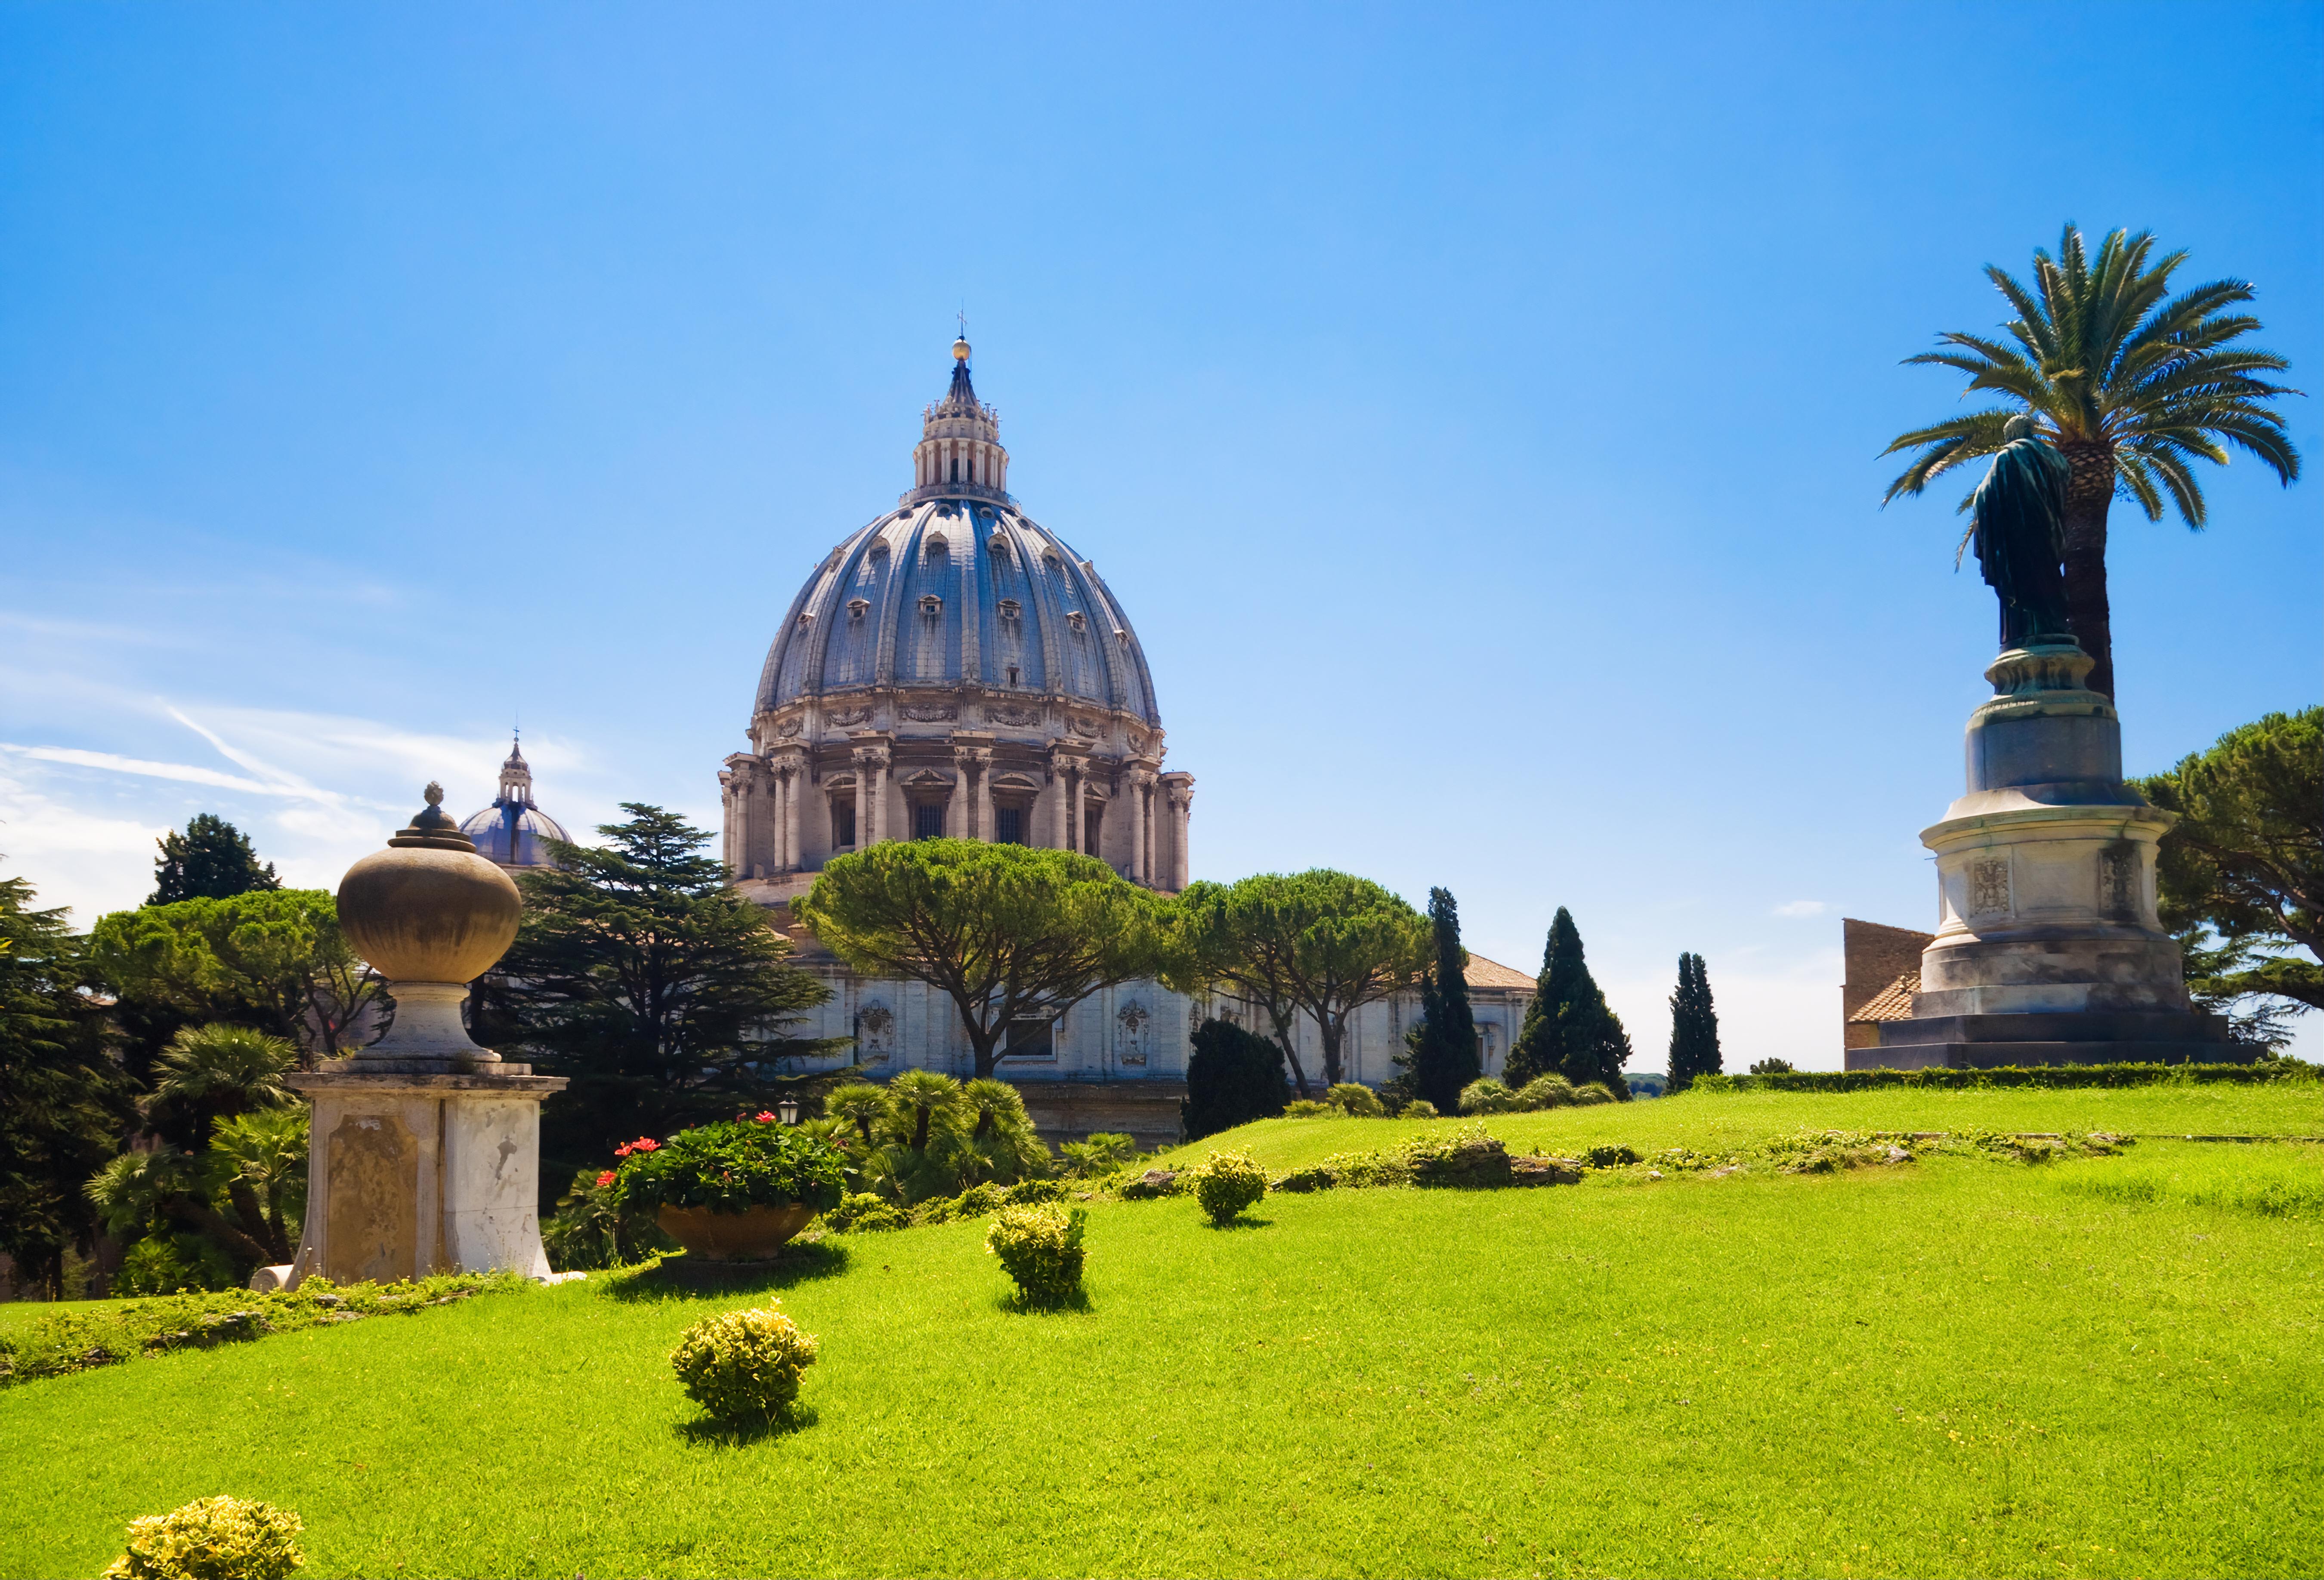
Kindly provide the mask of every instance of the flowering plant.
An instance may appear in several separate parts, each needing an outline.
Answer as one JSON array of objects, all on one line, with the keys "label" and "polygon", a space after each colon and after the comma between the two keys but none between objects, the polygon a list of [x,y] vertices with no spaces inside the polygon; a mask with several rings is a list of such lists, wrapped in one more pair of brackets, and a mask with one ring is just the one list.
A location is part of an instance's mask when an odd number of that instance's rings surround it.
[{"label": "flowering plant", "polygon": [[843,1191],[843,1156],[828,1144],[765,1117],[717,1122],[681,1131],[659,1143],[645,1137],[615,1150],[621,1161],[612,1188],[622,1208],[648,1211],[663,1205],[741,1213],[752,1207],[805,1203],[821,1209],[837,1205]]}]

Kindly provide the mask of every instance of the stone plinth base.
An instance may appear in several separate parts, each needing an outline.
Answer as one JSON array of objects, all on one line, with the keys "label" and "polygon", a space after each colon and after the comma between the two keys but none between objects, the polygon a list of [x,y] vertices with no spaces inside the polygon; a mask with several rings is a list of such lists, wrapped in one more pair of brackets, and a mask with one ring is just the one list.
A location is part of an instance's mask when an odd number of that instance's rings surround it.
[{"label": "stone plinth base", "polygon": [[337,1282],[395,1280],[447,1272],[512,1271],[537,1278],[549,1276],[537,1217],[540,1103],[567,1084],[564,1079],[530,1076],[528,1066],[500,1064],[493,1073],[392,1073],[351,1068],[357,1061],[344,1061],[337,1070],[288,1078],[312,1103],[308,1209],[290,1284],[318,1272]]},{"label": "stone plinth base", "polygon": [[1083,1139],[1096,1131],[1130,1134],[1142,1151],[1176,1144],[1181,1130],[1181,1107],[1188,1090],[1184,1080],[1130,1079],[1109,1081],[1042,1080],[1012,1080],[1041,1139],[1053,1145]]},{"label": "stone plinth base", "polygon": [[2192,1012],[2090,1011],[1928,1016],[1880,1024],[1878,1044],[1847,1050],[1843,1062],[1846,1070],[1944,1068],[1987,1069],[2014,1066],[2136,1063],[2249,1062],[2255,1051],[2227,1040],[2225,1024],[2214,1016]]}]

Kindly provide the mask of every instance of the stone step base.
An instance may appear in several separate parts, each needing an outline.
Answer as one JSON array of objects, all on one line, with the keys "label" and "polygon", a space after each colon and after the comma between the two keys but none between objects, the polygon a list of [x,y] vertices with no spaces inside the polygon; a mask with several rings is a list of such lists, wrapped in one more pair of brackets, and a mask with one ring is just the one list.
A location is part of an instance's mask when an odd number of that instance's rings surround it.
[{"label": "stone step base", "polygon": [[2253,1061],[2256,1051],[2247,1045],[2207,1040],[2199,1042],[2119,1041],[1927,1042],[1847,1049],[1844,1057],[1845,1070],[1938,1068],[1962,1069],[2126,1063],[2245,1063]]},{"label": "stone step base", "polygon": [[2096,1010],[1924,1015],[1878,1024],[1878,1046],[1885,1048],[1928,1043],[2225,1043],[2227,1040],[2227,1024],[2218,1016],[2181,1010]]},{"label": "stone step base", "polygon": [[1181,1107],[1188,1089],[1184,1080],[1078,1081],[1012,1080],[1041,1139],[1053,1146],[1084,1138],[1095,1131],[1129,1134],[1144,1152],[1176,1144],[1181,1131]]}]

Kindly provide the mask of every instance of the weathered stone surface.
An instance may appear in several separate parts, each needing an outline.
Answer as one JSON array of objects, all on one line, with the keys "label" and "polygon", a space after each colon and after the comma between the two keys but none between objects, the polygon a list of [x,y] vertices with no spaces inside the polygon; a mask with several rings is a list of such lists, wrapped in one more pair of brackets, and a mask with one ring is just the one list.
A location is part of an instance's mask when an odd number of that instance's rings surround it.
[{"label": "weathered stone surface", "polygon": [[1125,1199],[1144,1199],[1176,1194],[1178,1177],[1176,1171],[1148,1170],[1138,1179],[1127,1182],[1120,1188],[1119,1194]]},{"label": "weathered stone surface", "polygon": [[1584,1165],[1578,1160],[1536,1155],[1526,1155],[1510,1159],[1511,1183],[1517,1186],[1572,1185],[1581,1183]]},{"label": "weathered stone surface", "polygon": [[1493,1137],[1462,1137],[1444,1146],[1416,1145],[1410,1154],[1414,1182],[1425,1188],[1492,1188],[1510,1184],[1512,1176],[1511,1163],[1503,1143]]}]

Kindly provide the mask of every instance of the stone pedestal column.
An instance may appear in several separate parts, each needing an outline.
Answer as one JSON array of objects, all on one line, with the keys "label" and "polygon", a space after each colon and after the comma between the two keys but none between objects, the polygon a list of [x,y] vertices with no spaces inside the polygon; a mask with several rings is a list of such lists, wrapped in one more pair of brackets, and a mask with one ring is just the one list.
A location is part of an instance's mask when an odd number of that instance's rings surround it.
[{"label": "stone pedestal column", "polygon": [[397,1012],[389,1035],[360,1052],[287,1081],[311,1101],[309,1205],[298,1254],[289,1268],[265,1271],[291,1285],[318,1272],[337,1281],[416,1277],[440,1271],[512,1271],[548,1278],[537,1217],[540,1103],[567,1081],[538,1076],[472,1043],[459,1017],[468,984],[496,962],[515,936],[521,898],[507,875],[482,858],[439,808],[441,789],[429,785],[427,808],[382,850],[350,868],[338,890],[338,918],[352,945],[385,977]]},{"label": "stone pedestal column", "polygon": [[2155,847],[2176,816],[2152,807],[2122,780],[2118,718],[2110,702],[2082,685],[2094,662],[2071,643],[2006,649],[1986,672],[1997,694],[1973,714],[1967,730],[1967,791],[1921,839],[1937,856],[1941,923],[1924,955],[1912,1018],[1882,1024],[1878,1045],[1847,1051],[1847,1068],[1992,1067],[2000,1065],[2240,1060],[2220,1019],[2190,1010],[2180,948],[2156,916]]}]

